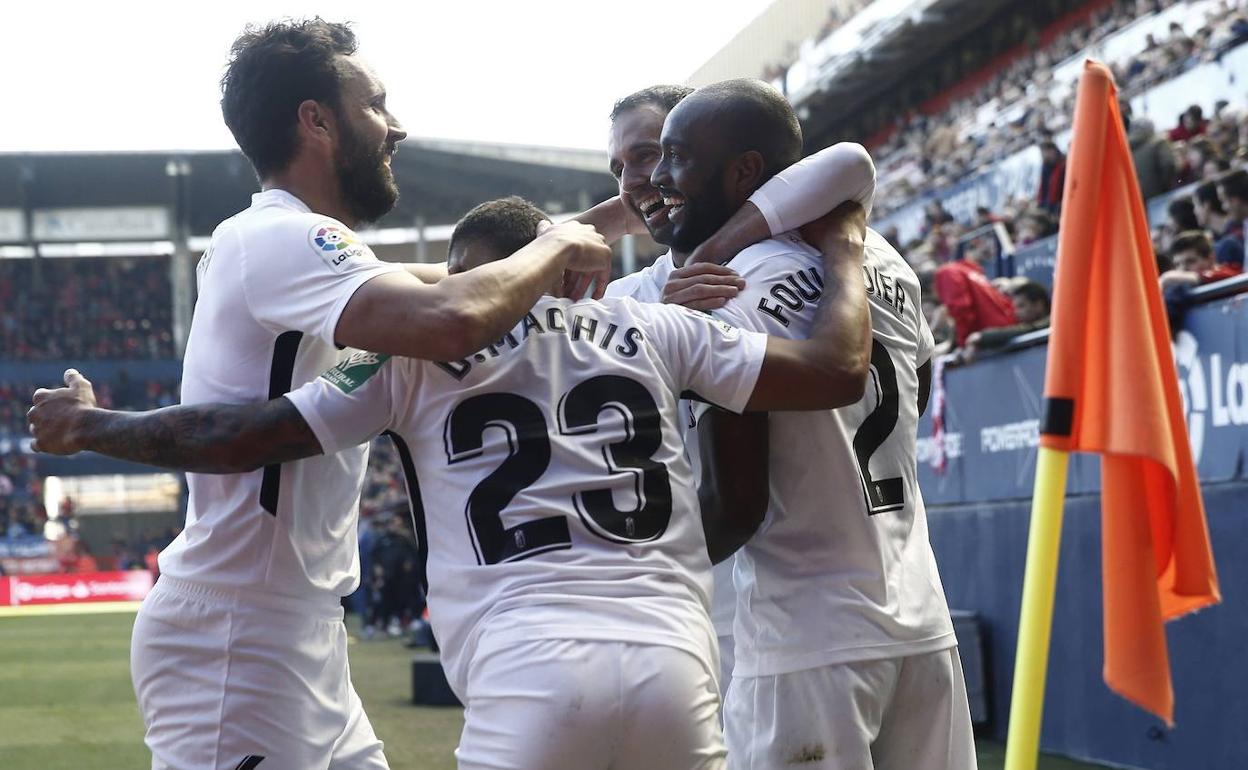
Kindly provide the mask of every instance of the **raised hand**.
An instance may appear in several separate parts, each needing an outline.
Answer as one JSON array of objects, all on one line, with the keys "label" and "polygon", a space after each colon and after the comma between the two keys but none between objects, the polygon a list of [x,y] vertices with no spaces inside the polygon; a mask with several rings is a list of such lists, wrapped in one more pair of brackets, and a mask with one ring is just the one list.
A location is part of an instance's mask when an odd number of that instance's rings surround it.
[{"label": "raised hand", "polygon": [[81,428],[86,415],[97,406],[92,384],[75,369],[65,371],[64,382],[66,387],[54,389],[37,389],[32,398],[33,404],[27,414],[29,429],[35,440],[31,447],[36,451],[59,455],[73,454],[83,449]]}]

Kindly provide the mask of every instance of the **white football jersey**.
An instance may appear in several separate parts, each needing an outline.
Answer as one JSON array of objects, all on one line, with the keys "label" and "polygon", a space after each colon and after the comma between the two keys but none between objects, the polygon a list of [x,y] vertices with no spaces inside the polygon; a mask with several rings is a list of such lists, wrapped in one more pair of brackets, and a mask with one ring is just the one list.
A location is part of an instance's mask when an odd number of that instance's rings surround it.
[{"label": "white football jersey", "polygon": [[628,641],[675,646],[698,656],[714,672],[714,636],[707,613],[709,563],[692,472],[684,454],[677,401],[685,391],[734,411],[741,411],[752,391],[765,353],[766,338],[676,306],[640,304],[630,299],[574,302],[546,297],[500,342],[464,361],[441,363],[359,354],[289,396],[329,454],[388,431],[399,446],[427,568],[429,609],[448,678],[461,697],[480,629],[489,622],[491,640],[550,638]]},{"label": "white football jersey", "polygon": [[[219,225],[196,270],[199,291],[184,362],[181,397],[182,404],[255,402],[274,398],[311,380],[341,359],[333,338],[338,319],[353,293],[368,280],[401,267],[383,263],[344,224],[310,211],[298,198],[275,188],[254,195],[251,207]],[[359,582],[357,527],[358,500],[367,458],[367,446],[234,475],[186,474],[190,494],[185,529],[159,557],[161,572],[185,580],[332,601],[353,591]]]},{"label": "white football jersey", "polygon": [[662,303],[662,291],[671,273],[675,268],[671,250],[658,257],[651,265],[638,271],[610,282],[606,288],[604,295],[606,299],[627,297],[643,303]]},{"label": "white football jersey", "polygon": [[[918,282],[913,270],[877,232],[867,230],[864,269],[873,328],[873,352],[866,394],[857,404],[824,412],[773,412],[770,416],[770,507],[757,533],[737,555],[736,676],[765,676],[857,660],[918,654],[955,645],[952,625],[928,537],[924,505],[917,482],[915,452],[918,417],[918,368],[932,357],[933,339],[921,312]],[[823,257],[793,233],[752,246],[728,263],[746,279],[747,289],[714,316],[742,328],[798,339],[809,336],[823,287]]]},{"label": "white football jersey", "polygon": [[[618,298],[629,297],[642,303],[661,303],[663,289],[675,267],[670,249],[648,267],[609,283],[605,293],[606,298]],[[727,637],[733,633],[736,600],[732,577],[734,556],[712,566],[711,618],[717,637]],[[683,399],[679,404],[682,432],[685,442],[686,456],[691,466],[696,485],[701,479],[699,444],[690,402]]]}]

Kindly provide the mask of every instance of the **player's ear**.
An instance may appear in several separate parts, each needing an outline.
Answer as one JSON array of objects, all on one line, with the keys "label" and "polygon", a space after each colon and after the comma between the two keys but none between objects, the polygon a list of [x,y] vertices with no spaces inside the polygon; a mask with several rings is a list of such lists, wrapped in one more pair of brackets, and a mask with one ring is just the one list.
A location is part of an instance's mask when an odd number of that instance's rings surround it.
[{"label": "player's ear", "polygon": [[734,191],[747,196],[753,193],[762,183],[765,164],[762,154],[754,150],[749,150],[737,156],[730,166],[729,171],[729,183]]},{"label": "player's ear", "polygon": [[297,122],[301,133],[311,138],[329,141],[332,135],[334,127],[334,115],[320,102],[309,99],[300,103],[297,109]]}]

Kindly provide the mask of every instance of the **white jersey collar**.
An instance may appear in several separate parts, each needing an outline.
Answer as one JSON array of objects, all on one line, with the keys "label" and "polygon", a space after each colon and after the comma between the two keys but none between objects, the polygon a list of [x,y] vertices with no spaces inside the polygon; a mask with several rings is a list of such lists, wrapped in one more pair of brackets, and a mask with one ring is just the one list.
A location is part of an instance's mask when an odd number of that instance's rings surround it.
[{"label": "white jersey collar", "polygon": [[306,213],[311,213],[311,209],[304,202],[288,191],[278,188],[273,188],[252,194],[252,206],[277,205]]}]

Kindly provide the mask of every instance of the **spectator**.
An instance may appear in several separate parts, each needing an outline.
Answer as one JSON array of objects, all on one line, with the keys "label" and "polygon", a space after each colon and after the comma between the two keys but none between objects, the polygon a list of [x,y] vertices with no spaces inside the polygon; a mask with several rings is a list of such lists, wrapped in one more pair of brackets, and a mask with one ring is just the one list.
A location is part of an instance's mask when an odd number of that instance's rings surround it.
[{"label": "spectator", "polygon": [[1217,188],[1221,202],[1231,222],[1228,227],[1235,227],[1240,234],[1240,240],[1243,241],[1245,220],[1248,220],[1248,171],[1239,169],[1233,171],[1217,180]]},{"label": "spectator", "polygon": [[1202,228],[1196,212],[1196,207],[1191,197],[1179,197],[1172,200],[1167,207],[1168,223],[1175,233]]},{"label": "spectator", "polygon": [[82,573],[95,572],[99,569],[96,559],[91,554],[85,543],[78,541],[77,546],[77,557],[74,563],[74,572]]},{"label": "spectator", "polygon": [[1151,120],[1139,117],[1132,122],[1129,134],[1129,142],[1142,196],[1145,201],[1172,188],[1176,179],[1176,167],[1174,153],[1166,139],[1157,133]]},{"label": "spectator", "polygon": [[1174,141],[1184,141],[1204,133],[1208,126],[1208,122],[1203,117],[1203,111],[1199,105],[1192,105],[1180,115],[1179,124],[1169,132],[1169,140]]},{"label": "spectator", "polygon": [[1244,265],[1243,220],[1232,220],[1226,213],[1219,197],[1216,184],[1210,180],[1196,188],[1194,196],[1194,210],[1197,226],[1182,229],[1203,229],[1210,232],[1215,239],[1215,257],[1219,263]]},{"label": "spectator", "polygon": [[1009,292],[1017,320],[1016,324],[982,330],[968,336],[963,356],[969,362],[981,351],[1001,348],[1017,336],[1048,327],[1050,322],[1051,305],[1049,291],[1042,285],[1032,280],[1025,280],[1017,285]]},{"label": "spectator", "polygon": [[1031,211],[1023,216],[1019,222],[1015,246],[1022,246],[1030,244],[1048,237],[1055,233],[1057,229],[1052,218],[1046,213],[1042,211]]},{"label": "spectator", "polygon": [[942,203],[938,200],[931,200],[925,207],[925,226],[929,230],[954,222],[954,218],[948,211],[944,209]]},{"label": "spectator", "polygon": [[989,328],[1009,325],[1017,322],[1011,301],[987,279],[982,263],[990,256],[989,250],[983,242],[977,241],[966,248],[962,259],[942,265],[936,271],[934,283],[936,293],[954,324],[954,337],[958,347],[962,347],[971,333]]},{"label": "spectator", "polygon": [[978,206],[972,228],[976,229],[989,226],[1000,220],[994,215],[988,207],[982,206]]},{"label": "spectator", "polygon": [[168,259],[163,257],[37,260],[0,260],[0,349],[4,356],[30,361],[56,360],[173,358],[172,305]]},{"label": "spectator", "polygon": [[1171,255],[1175,268],[1160,275],[1160,285],[1164,292],[1178,287],[1193,287],[1233,277],[1242,273],[1242,267],[1216,263],[1214,256],[1213,245],[1204,231],[1189,231],[1178,234],[1172,245]]},{"label": "spectator", "polygon": [[1214,157],[1205,161],[1201,174],[1202,179],[1210,180],[1218,177],[1231,170],[1231,163],[1224,158],[1218,157]]},{"label": "spectator", "polygon": [[410,587],[411,572],[416,560],[416,546],[400,515],[389,515],[384,518],[384,525],[373,544],[371,558],[373,570],[376,605],[372,624],[378,631],[384,630],[392,637],[399,637],[403,631],[403,615],[411,601],[407,594]]},{"label": "spectator", "polygon": [[1045,140],[1040,145],[1041,153],[1043,162],[1040,175],[1040,180],[1037,196],[1037,202],[1038,206],[1053,215],[1060,213],[1064,184],[1066,159],[1064,155],[1052,140]]}]

